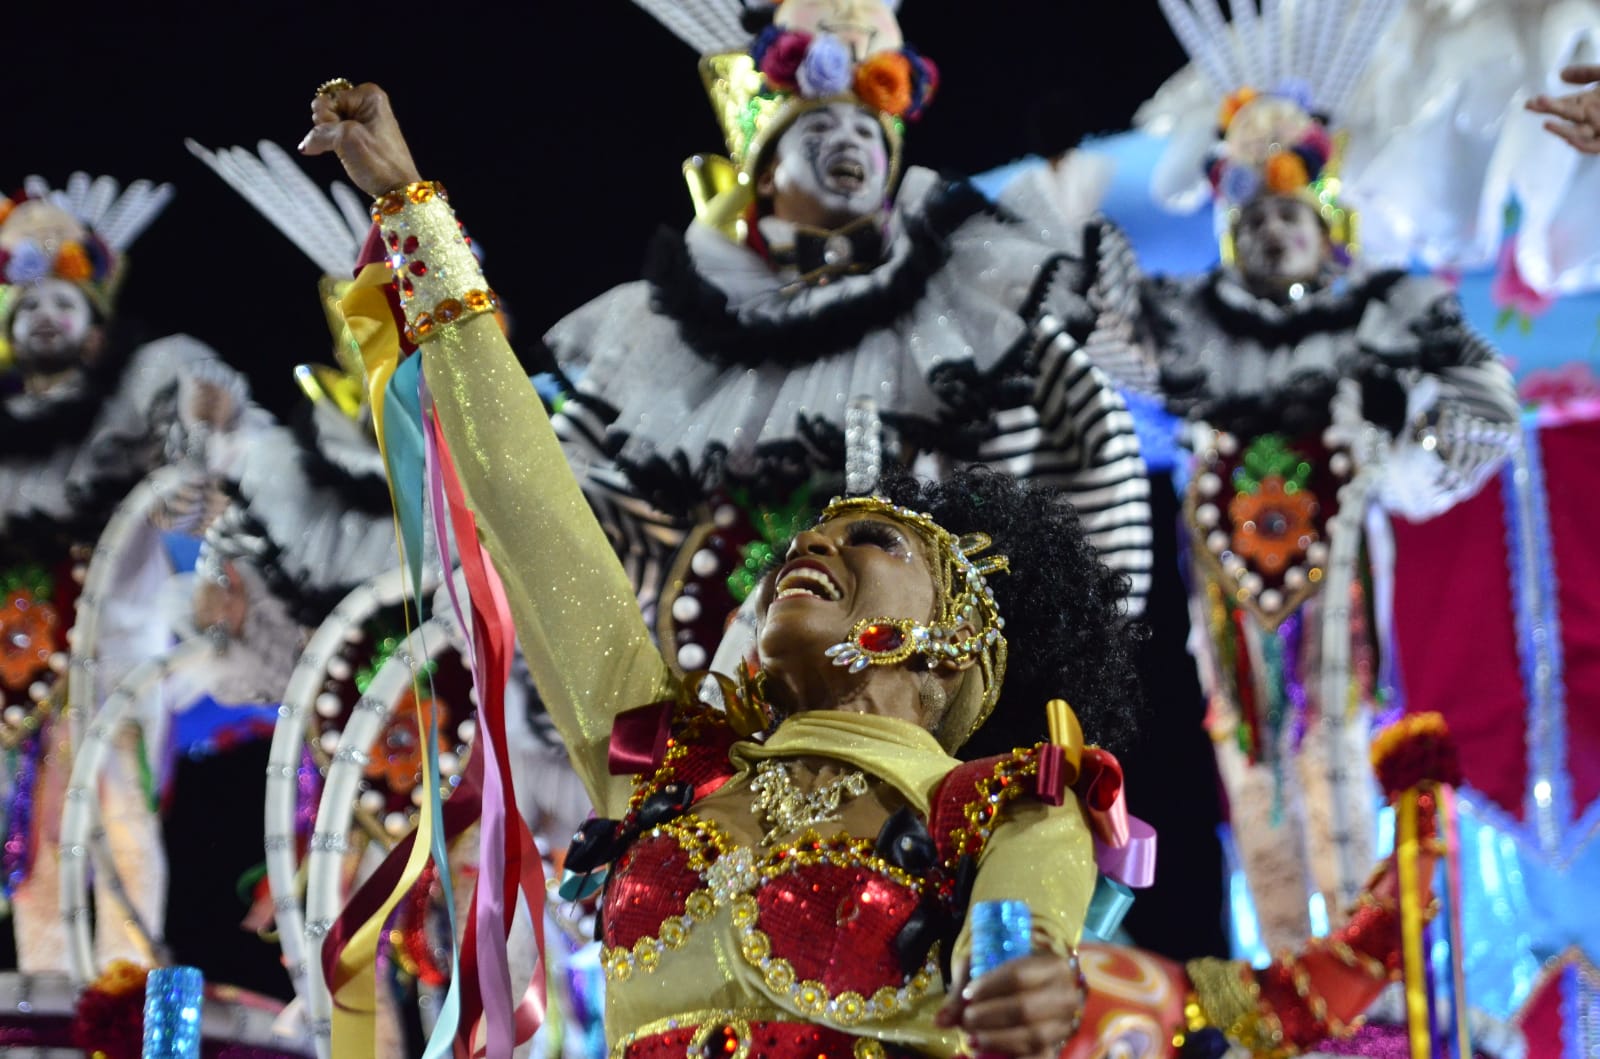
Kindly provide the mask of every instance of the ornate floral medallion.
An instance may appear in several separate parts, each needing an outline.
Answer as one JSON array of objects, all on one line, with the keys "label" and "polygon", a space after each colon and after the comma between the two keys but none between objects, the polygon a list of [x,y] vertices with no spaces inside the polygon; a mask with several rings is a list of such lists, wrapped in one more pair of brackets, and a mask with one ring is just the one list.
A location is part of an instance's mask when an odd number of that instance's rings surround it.
[{"label": "ornate floral medallion", "polygon": [[1232,434],[1217,433],[1211,446],[1200,454],[1200,467],[1189,486],[1184,510],[1198,563],[1229,600],[1255,617],[1267,629],[1271,631],[1321,589],[1328,552],[1325,528],[1337,509],[1337,490],[1350,471],[1350,458],[1341,451],[1329,451],[1316,439],[1288,439],[1278,434],[1264,434],[1243,446]]}]

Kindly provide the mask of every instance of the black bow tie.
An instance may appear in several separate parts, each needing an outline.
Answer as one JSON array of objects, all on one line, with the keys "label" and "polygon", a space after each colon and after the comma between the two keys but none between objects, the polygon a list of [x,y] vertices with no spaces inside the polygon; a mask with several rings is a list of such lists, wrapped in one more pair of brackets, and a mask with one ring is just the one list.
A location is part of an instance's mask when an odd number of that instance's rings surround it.
[{"label": "black bow tie", "polygon": [[773,248],[772,255],[775,264],[794,267],[808,283],[845,274],[870,271],[882,261],[885,241],[877,217],[865,217],[843,228],[831,231],[797,226],[793,247]]}]

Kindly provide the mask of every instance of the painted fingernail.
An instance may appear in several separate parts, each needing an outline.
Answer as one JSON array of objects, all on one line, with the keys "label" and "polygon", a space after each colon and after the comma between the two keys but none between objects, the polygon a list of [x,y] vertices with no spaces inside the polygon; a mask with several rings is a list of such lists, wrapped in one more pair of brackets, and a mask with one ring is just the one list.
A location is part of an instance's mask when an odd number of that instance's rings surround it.
[{"label": "painted fingernail", "polygon": [[308,133],[300,142],[297,149],[303,153],[311,142],[312,134]]}]

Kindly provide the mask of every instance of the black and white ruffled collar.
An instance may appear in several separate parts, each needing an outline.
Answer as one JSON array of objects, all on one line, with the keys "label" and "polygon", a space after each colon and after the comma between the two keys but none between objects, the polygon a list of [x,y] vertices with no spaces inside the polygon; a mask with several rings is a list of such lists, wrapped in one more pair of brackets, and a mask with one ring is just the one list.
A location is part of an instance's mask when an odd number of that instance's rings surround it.
[{"label": "black and white ruffled collar", "polygon": [[1213,270],[1202,283],[1200,294],[1213,322],[1228,335],[1253,338],[1270,345],[1294,345],[1313,335],[1356,329],[1371,302],[1382,299],[1408,274],[1400,270],[1383,270],[1353,278],[1339,277],[1294,299],[1275,299],[1252,292],[1232,268],[1223,267]]},{"label": "black and white ruffled collar", "polygon": [[834,278],[824,286],[798,286],[776,273],[761,255],[696,222],[683,234],[663,234],[652,247],[645,274],[658,311],[676,320],[685,342],[713,363],[746,365],[797,364],[821,359],[854,347],[865,333],[888,326],[920,301],[930,278],[948,263],[950,235],[971,217],[994,208],[970,182],[944,180],[927,169],[909,169],[887,226],[885,260],[871,272]]}]

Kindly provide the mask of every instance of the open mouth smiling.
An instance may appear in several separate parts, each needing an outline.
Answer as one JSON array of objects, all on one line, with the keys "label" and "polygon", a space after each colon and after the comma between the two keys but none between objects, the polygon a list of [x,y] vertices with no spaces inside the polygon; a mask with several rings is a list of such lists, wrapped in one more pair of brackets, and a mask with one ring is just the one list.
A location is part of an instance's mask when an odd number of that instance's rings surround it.
[{"label": "open mouth smiling", "polygon": [[832,602],[842,598],[842,589],[829,571],[821,564],[813,560],[801,560],[788,566],[780,573],[774,587],[773,602],[806,597]]}]

